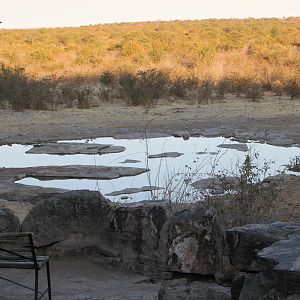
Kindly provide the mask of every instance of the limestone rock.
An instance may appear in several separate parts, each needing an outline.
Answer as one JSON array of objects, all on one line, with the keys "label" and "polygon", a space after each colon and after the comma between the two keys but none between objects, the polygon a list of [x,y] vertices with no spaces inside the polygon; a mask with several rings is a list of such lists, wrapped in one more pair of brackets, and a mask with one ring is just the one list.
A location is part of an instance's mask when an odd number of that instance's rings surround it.
[{"label": "limestone rock", "polygon": [[122,190],[116,191],[115,191],[104,195],[107,196],[117,196],[125,194],[132,194],[141,192],[154,191],[164,189],[159,187],[153,186],[144,186],[140,188],[127,188]]},{"label": "limestone rock", "polygon": [[191,184],[193,188],[198,189],[208,189],[220,191],[220,193],[222,193],[229,189],[235,189],[238,185],[239,181],[239,177],[235,177],[227,176],[228,177],[220,178],[207,178],[196,181]]},{"label": "limestone rock", "polygon": [[25,153],[30,154],[39,154],[62,155],[67,155],[84,154],[89,155],[89,154],[93,155],[97,154],[116,153],[122,152],[127,148],[120,146],[115,146],[107,144],[99,144],[77,143],[71,143],[66,142],[62,143],[51,143],[39,144],[35,145]]},{"label": "limestone rock", "polygon": [[0,207],[0,233],[12,232],[16,232],[20,231],[20,228],[19,219],[14,215],[13,211],[8,208]]},{"label": "limestone rock", "polygon": [[237,227],[227,230],[226,237],[227,243],[229,248],[231,261],[234,266],[240,270],[245,271],[258,271],[260,270],[257,258],[256,252],[271,245],[278,240],[287,239],[292,236],[300,234],[300,224],[292,222],[277,222],[269,224],[258,224],[246,225],[241,227]]},{"label": "limestone rock", "polygon": [[128,159],[124,160],[126,161],[121,162],[119,162],[123,164],[132,163],[137,163],[142,162],[140,160]]},{"label": "limestone rock", "polygon": [[148,170],[143,168],[121,167],[108,166],[76,165],[69,165],[67,166],[46,166],[23,168],[12,168],[0,169],[0,174],[10,173],[19,174],[19,178],[31,177],[44,180],[63,179],[93,179],[106,180],[115,179],[121,177],[130,176],[134,176],[139,175],[148,171]]},{"label": "limestone rock", "polygon": [[247,144],[243,144],[239,143],[240,144],[221,144],[216,147],[228,149],[232,149],[243,152],[247,152],[249,150]]},{"label": "limestone rock", "polygon": [[160,289],[158,297],[159,300],[209,300],[231,300],[230,288],[221,286],[215,283],[211,283],[199,281],[193,281],[189,282],[188,280],[184,279],[173,280],[169,281]]},{"label": "limestone rock", "polygon": [[152,155],[148,155],[149,160],[150,159],[159,158],[174,158],[184,155],[184,153],[174,152],[163,152],[165,153],[154,154]]},{"label": "limestone rock", "polygon": [[94,240],[94,246],[100,240],[105,241],[108,232],[107,227],[112,214],[111,202],[103,197],[99,192],[95,192],[83,190],[81,191],[72,191],[61,194],[49,199],[45,200],[33,207],[26,217],[22,224],[22,231],[29,231],[34,233],[34,241],[37,246],[41,246],[53,244],[61,241],[65,242],[69,240],[68,247],[80,247],[81,241],[88,241],[88,244],[92,245]]}]

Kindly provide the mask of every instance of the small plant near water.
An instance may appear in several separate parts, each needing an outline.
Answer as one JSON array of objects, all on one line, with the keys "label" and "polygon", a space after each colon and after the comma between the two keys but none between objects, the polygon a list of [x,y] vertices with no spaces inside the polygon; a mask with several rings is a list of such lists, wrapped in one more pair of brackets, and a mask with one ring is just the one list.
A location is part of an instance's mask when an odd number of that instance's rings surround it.
[{"label": "small plant near water", "polygon": [[294,158],[290,160],[289,165],[288,163],[287,168],[289,171],[296,172],[300,172],[300,156],[298,156],[294,157]]}]

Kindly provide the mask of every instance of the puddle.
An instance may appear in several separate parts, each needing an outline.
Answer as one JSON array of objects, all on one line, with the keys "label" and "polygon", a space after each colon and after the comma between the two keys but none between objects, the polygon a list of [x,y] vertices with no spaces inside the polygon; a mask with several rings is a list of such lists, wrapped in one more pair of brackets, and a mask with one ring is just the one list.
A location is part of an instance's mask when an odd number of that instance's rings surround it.
[{"label": "puddle", "polygon": [[[110,144],[127,147],[124,152],[99,155],[66,155],[62,156],[43,154],[25,154],[33,145],[24,145],[0,146],[0,167],[25,167],[59,165],[80,165],[134,167],[141,168],[149,168],[150,172],[136,176],[126,177],[110,180],[77,180],[73,179],[41,181],[33,178],[25,178],[18,183],[48,187],[54,187],[68,189],[87,189],[100,191],[103,195],[128,188],[139,188],[146,186],[166,187],[173,177],[173,185],[169,189],[178,183],[184,174],[193,173],[193,180],[209,177],[212,171],[216,172],[226,170],[233,174],[237,173],[237,163],[243,162],[248,152],[239,151],[235,149],[222,148],[216,147],[221,144],[238,144],[222,137],[211,138],[201,137],[186,139],[170,137],[161,138],[121,140],[110,138],[100,138],[89,140],[61,141],[62,142],[84,142],[102,144]],[[266,175],[273,175],[283,170],[292,158],[300,155],[300,148],[294,147],[288,148],[250,142],[247,145],[251,154],[259,153],[258,162],[261,168],[265,162],[271,165]],[[136,194],[113,196],[107,197],[113,201],[139,201],[151,198],[151,192],[141,192]],[[147,154],[154,155],[169,152],[184,153],[177,157],[168,157],[147,159]],[[153,192],[159,199],[163,191],[158,191]]]}]

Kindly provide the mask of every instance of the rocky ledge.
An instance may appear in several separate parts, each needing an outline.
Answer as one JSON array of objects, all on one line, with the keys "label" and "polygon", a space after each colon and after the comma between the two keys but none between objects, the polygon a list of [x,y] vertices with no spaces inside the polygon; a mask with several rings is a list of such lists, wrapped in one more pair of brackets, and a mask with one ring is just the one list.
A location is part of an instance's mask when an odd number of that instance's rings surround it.
[{"label": "rocky ledge", "polygon": [[115,146],[108,144],[99,144],[77,143],[69,143],[63,142],[61,143],[52,143],[38,144],[34,145],[31,149],[26,152],[28,154],[40,154],[61,155],[65,155],[84,154],[88,155],[91,154],[95,155],[96,154],[100,154],[117,153],[125,151],[126,148],[122,146]]},{"label": "rocky ledge", "polygon": [[[99,192],[83,191],[69,191],[46,199],[35,205],[27,215],[21,225],[21,231],[32,231],[39,253],[55,256],[73,255],[90,255],[94,262],[103,265],[147,274],[153,282],[160,281],[164,282],[157,298],[163,300],[195,299],[236,300],[291,300],[300,299],[300,271],[299,267],[300,251],[300,223],[281,222],[266,224],[253,224],[230,229],[225,232],[216,212],[213,208],[204,203],[189,205],[173,205],[159,201],[147,201],[119,206],[104,198]],[[4,229],[14,231],[19,231],[18,224],[10,211],[5,210],[1,216]]]}]

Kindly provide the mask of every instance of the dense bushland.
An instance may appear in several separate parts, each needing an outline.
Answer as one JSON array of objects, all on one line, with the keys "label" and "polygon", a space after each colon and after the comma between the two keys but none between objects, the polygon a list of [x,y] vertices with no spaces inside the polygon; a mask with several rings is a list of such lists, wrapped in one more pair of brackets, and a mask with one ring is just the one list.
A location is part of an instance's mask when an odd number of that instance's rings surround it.
[{"label": "dense bushland", "polygon": [[96,98],[108,101],[117,98],[125,99],[129,105],[153,105],[160,97],[176,97],[188,99],[195,103],[212,101],[216,99],[222,99],[226,93],[233,93],[238,96],[244,95],[253,101],[258,101],[266,90],[278,95],[286,92],[293,99],[300,95],[300,18],[283,19],[206,20],[194,21],[153,22],[103,25],[68,28],[22,30],[0,30],[1,43],[0,47],[1,81],[0,100],[9,101],[14,108],[55,109],[60,106],[77,106],[85,109],[94,103]]}]

